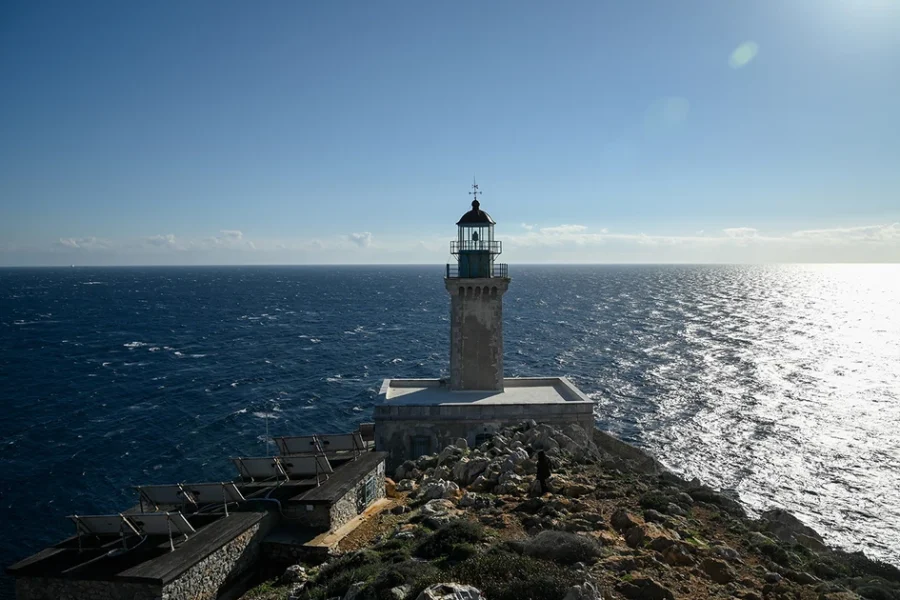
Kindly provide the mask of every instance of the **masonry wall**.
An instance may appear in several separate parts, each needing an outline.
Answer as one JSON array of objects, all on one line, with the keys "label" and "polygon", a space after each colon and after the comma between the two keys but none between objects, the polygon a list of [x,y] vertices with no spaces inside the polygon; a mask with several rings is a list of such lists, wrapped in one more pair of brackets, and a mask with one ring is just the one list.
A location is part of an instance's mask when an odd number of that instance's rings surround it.
[{"label": "masonry wall", "polygon": [[283,507],[284,515],[293,523],[319,531],[323,532],[329,530],[331,526],[331,520],[330,507],[325,504],[311,504],[289,503]]},{"label": "masonry wall", "polygon": [[364,495],[363,487],[366,479],[371,475],[375,477],[375,495],[371,501],[384,497],[385,493],[384,485],[385,471],[385,462],[380,462],[374,469],[367,473],[346,493],[331,504],[302,504],[302,500],[284,507],[284,514],[296,524],[311,528],[322,532],[337,529],[358,515],[369,504],[361,505]]},{"label": "masonry wall", "polygon": [[37,577],[22,577],[16,579],[16,600],[160,600],[162,596],[161,584],[105,581],[78,580]]},{"label": "masonry wall", "polygon": [[[364,511],[369,504],[385,496],[385,462],[379,462],[374,469],[365,475],[351,490],[332,505],[330,510],[331,530],[337,529]],[[364,503],[365,482],[372,475],[375,479],[375,493],[368,503]]]},{"label": "masonry wall", "polygon": [[393,470],[405,460],[412,458],[411,440],[413,436],[427,436],[431,441],[431,451],[435,452],[460,438],[465,438],[470,446],[474,446],[479,435],[492,434],[505,427],[519,424],[526,420],[532,419],[539,423],[554,425],[577,424],[590,433],[594,426],[592,402],[566,402],[562,403],[534,404],[454,405],[425,406],[381,405],[375,407],[376,433],[376,448],[390,454],[387,464],[388,469]]},{"label": "masonry wall", "polygon": [[216,598],[221,589],[231,583],[252,567],[260,555],[262,542],[265,532],[260,530],[264,519],[196,564],[162,589],[162,600],[206,600]]},{"label": "masonry wall", "polygon": [[450,388],[454,390],[503,390],[503,370],[502,296],[508,290],[509,278],[480,278],[466,279],[445,279],[446,287],[451,296],[450,359]]}]

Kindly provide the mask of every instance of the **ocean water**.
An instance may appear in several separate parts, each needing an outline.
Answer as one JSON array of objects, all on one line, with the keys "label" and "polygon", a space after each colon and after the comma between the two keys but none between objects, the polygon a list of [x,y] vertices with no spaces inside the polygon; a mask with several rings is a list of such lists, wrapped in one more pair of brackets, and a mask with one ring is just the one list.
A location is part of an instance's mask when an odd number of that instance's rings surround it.
[{"label": "ocean water", "polygon": [[[137,500],[132,485],[233,477],[229,456],[264,454],[267,435],[344,431],[370,419],[380,381],[387,377],[447,376],[448,304],[440,267],[70,268],[0,270],[0,524],[0,563],[8,564],[74,531],[65,515],[117,511]],[[513,266],[504,308],[506,376],[567,375],[596,403],[597,425],[647,449],[677,471],[735,491],[750,509],[784,506],[840,546],[900,564],[900,266]]]}]

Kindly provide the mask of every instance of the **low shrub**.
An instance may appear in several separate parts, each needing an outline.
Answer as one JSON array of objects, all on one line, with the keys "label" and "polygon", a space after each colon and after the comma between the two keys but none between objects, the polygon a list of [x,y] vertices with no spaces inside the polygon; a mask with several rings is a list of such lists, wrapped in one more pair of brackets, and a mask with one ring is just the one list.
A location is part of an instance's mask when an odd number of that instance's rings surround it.
[{"label": "low shrub", "polygon": [[500,550],[495,550],[484,554],[477,555],[450,568],[445,572],[429,577],[421,577],[415,583],[410,597],[414,598],[427,586],[440,581],[452,581],[477,587],[491,600],[562,600],[570,587],[582,582],[579,576],[574,572],[549,562]]},{"label": "low shrub", "polygon": [[645,509],[652,509],[661,512],[666,512],[667,505],[671,502],[670,496],[669,496],[658,490],[653,490],[642,495],[639,501],[641,507]]},{"label": "low shrub", "polygon": [[479,542],[486,537],[484,528],[480,523],[459,519],[445,524],[419,544],[415,550],[415,555],[422,558],[433,559],[449,555],[454,546],[465,543]]},{"label": "low shrub", "polygon": [[357,582],[373,580],[383,569],[380,555],[370,548],[344,555],[328,563],[322,567],[312,582],[308,596],[312,600],[323,600],[337,596],[343,597],[351,585]]},{"label": "low shrub", "polygon": [[601,546],[593,539],[561,531],[543,531],[536,536],[526,541],[525,548],[525,554],[532,557],[556,562],[565,565],[571,565],[579,562],[590,563],[600,556],[602,552]]},{"label": "low shrub", "polygon": [[471,558],[478,554],[478,548],[472,544],[466,543],[458,544],[452,547],[447,557],[452,561],[461,562]]}]

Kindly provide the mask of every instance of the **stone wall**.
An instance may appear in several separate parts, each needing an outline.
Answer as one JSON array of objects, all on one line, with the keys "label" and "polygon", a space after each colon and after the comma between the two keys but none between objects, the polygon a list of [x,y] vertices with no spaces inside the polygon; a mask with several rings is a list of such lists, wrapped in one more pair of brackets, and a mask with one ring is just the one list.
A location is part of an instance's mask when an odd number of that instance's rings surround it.
[{"label": "stone wall", "polygon": [[162,600],[206,600],[216,598],[221,590],[253,566],[260,554],[263,534],[259,522],[189,569],[162,589]]},{"label": "stone wall", "polygon": [[508,290],[509,278],[472,279],[445,279],[445,286],[451,296],[450,359],[450,387],[454,390],[503,390],[503,368],[502,296]]},{"label": "stone wall", "polygon": [[329,506],[324,504],[310,504],[290,503],[283,506],[283,514],[294,523],[320,531],[327,531],[331,526],[331,518]]},{"label": "stone wall", "polygon": [[411,454],[411,437],[416,436],[427,436],[431,441],[431,452],[436,452],[452,443],[458,438],[465,438],[470,446],[475,446],[478,435],[491,435],[504,427],[516,425],[528,419],[551,425],[578,424],[588,432],[594,429],[593,405],[589,402],[566,402],[547,404],[505,404],[422,406],[402,406],[380,405],[375,407],[376,429],[376,448],[390,453],[387,467],[392,470],[405,460],[415,458]]},{"label": "stone wall", "polygon": [[[332,504],[330,511],[331,530],[337,529],[358,515],[372,502],[385,496],[385,462],[379,462],[374,469],[365,475],[349,492]],[[371,474],[375,479],[375,493],[368,503],[363,503],[365,491],[365,483]]]},{"label": "stone wall", "polygon": [[16,600],[160,600],[162,596],[161,584],[106,581],[61,579],[41,577],[21,577],[16,579]]}]

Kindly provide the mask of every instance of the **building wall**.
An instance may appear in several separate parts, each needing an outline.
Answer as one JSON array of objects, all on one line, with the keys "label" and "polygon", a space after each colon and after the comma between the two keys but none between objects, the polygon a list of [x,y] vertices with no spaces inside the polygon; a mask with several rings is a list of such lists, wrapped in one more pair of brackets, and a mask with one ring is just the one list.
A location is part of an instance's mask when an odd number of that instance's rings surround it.
[{"label": "building wall", "polygon": [[228,585],[253,566],[260,554],[264,535],[259,522],[192,567],[162,589],[162,600],[206,600],[216,598],[221,588]]},{"label": "building wall", "polygon": [[376,448],[390,454],[387,465],[388,469],[393,470],[405,460],[412,458],[411,440],[413,436],[427,436],[431,441],[431,452],[436,452],[460,438],[465,438],[470,446],[475,446],[477,435],[494,433],[504,427],[516,425],[530,419],[552,425],[576,424],[591,432],[594,426],[593,405],[589,402],[567,402],[550,404],[407,406],[380,405],[375,407],[376,431]]},{"label": "building wall", "polygon": [[161,584],[102,581],[78,580],[37,577],[21,577],[16,579],[16,600],[160,600],[162,596]]},{"label": "building wall", "polygon": [[[373,501],[385,496],[385,464],[382,460],[346,493],[329,506],[324,504],[306,505],[299,503],[289,505],[284,507],[284,514],[295,523],[321,531],[335,530],[355,517]],[[370,502],[363,504],[363,487],[366,479],[371,475],[375,479],[375,493]],[[311,511],[306,507],[312,507]]]},{"label": "building wall", "polygon": [[324,532],[330,529],[331,523],[330,507],[325,504],[309,504],[291,503],[283,506],[283,513],[291,522],[301,526]]},{"label": "building wall", "polygon": [[[385,465],[383,461],[378,463],[374,469],[368,473],[346,494],[332,505],[330,510],[331,530],[337,529],[348,522],[362,512],[373,502],[385,496]],[[364,492],[365,482],[370,476],[374,477],[374,496],[365,502]]]},{"label": "building wall", "polygon": [[450,361],[450,387],[454,390],[503,390],[502,296],[508,290],[509,278],[445,279],[446,287],[451,296]]}]

